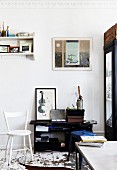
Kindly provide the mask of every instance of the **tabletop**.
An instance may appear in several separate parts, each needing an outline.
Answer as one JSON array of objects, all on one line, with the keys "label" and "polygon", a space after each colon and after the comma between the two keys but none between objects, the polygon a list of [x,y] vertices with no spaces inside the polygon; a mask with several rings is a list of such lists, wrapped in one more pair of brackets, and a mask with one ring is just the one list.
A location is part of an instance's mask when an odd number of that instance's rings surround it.
[{"label": "tabletop", "polygon": [[100,147],[82,146],[80,146],[77,141],[76,144],[75,142],[76,148],[81,154],[85,159],[91,168],[93,170],[116,170],[117,168],[117,141],[108,141],[106,142]]}]

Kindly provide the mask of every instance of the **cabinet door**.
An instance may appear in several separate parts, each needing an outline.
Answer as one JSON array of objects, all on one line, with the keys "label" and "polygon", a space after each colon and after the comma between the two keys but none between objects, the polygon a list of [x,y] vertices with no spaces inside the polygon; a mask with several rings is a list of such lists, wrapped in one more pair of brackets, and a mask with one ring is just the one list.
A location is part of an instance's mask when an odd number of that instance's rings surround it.
[{"label": "cabinet door", "polygon": [[105,121],[106,125],[109,125],[107,126],[112,127],[112,52],[110,52],[106,54],[106,111],[105,120],[106,122]]},{"label": "cabinet door", "polygon": [[114,71],[115,71],[114,67],[115,59],[115,55],[113,51],[114,48],[113,45],[109,47],[110,48],[105,49],[105,53],[104,60],[105,58],[104,65],[104,102],[105,118],[105,136],[107,139],[108,140],[115,140],[115,110],[114,104],[115,102],[115,94],[114,96],[115,90],[114,91],[115,83],[115,78],[114,74],[115,75]]}]

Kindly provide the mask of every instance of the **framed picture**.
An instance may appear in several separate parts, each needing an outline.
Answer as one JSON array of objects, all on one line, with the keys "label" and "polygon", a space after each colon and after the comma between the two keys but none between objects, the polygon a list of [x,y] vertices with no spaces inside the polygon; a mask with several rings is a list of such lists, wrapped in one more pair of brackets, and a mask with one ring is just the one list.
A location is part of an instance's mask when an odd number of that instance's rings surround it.
[{"label": "framed picture", "polygon": [[36,88],[35,91],[35,110],[36,120],[50,120],[50,113],[51,109],[56,109],[56,88]]},{"label": "framed picture", "polygon": [[53,43],[53,70],[91,70],[92,48],[92,38],[54,38],[52,39]]},{"label": "framed picture", "polygon": [[0,53],[8,53],[9,51],[9,49],[10,45],[0,45]]},{"label": "framed picture", "polygon": [[32,51],[32,44],[33,44],[32,40],[21,40],[19,41],[20,47],[20,52],[25,53],[31,53]]},{"label": "framed picture", "polygon": [[18,53],[19,51],[19,47],[17,46],[10,46],[9,48],[9,52],[12,53]]}]

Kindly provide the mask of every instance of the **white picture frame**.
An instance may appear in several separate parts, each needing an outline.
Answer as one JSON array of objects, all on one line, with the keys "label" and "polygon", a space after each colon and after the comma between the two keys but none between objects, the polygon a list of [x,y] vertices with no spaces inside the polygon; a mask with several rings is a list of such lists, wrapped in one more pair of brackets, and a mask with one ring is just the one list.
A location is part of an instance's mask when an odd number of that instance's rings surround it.
[{"label": "white picture frame", "polygon": [[32,53],[32,44],[33,44],[32,40],[21,40],[19,41],[20,47],[20,52],[23,53]]},{"label": "white picture frame", "polygon": [[53,70],[92,70],[92,38],[64,38],[58,37],[60,38],[52,38],[53,52]]},{"label": "white picture frame", "polygon": [[36,120],[49,120],[51,119],[50,115],[50,111],[53,109],[56,109],[56,88],[35,88],[35,115]]}]

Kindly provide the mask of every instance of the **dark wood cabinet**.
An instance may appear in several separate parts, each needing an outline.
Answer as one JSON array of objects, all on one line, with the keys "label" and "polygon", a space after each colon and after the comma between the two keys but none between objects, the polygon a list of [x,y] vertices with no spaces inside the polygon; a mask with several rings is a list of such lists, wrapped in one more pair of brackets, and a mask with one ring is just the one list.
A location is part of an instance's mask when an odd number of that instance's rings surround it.
[{"label": "dark wood cabinet", "polygon": [[34,125],[34,154],[37,151],[51,150],[56,151],[68,151],[69,142],[70,136],[71,131],[76,130],[87,130],[92,132],[93,128],[93,124],[95,124],[98,122],[94,121],[85,121],[81,123],[65,122],[58,122],[54,123],[50,121],[41,121],[31,120],[30,124]]},{"label": "dark wood cabinet", "polygon": [[117,40],[115,40],[110,43],[104,46],[104,106],[105,124],[105,136],[107,139],[108,140],[117,140]]}]

